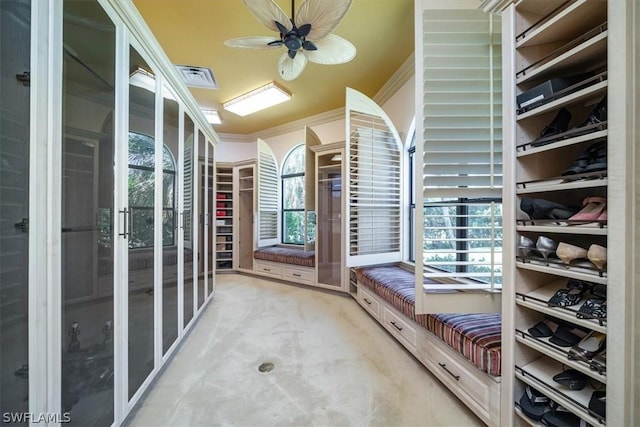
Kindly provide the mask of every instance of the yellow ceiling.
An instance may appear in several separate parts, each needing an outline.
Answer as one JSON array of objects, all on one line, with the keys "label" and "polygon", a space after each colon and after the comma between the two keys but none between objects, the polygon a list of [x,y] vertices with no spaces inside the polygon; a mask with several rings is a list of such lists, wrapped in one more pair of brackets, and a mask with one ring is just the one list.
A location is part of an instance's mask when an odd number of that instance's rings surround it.
[{"label": "yellow ceiling", "polygon": [[[320,65],[309,62],[300,77],[293,81],[285,81],[279,78],[277,67],[278,59],[285,51],[284,47],[271,50],[240,49],[227,47],[222,43],[227,39],[251,36],[272,36],[275,40],[279,36],[258,22],[240,0],[132,0],[173,64],[209,67],[213,71],[219,88],[215,90],[190,88],[200,107],[219,110],[224,124],[213,126],[217,133],[249,134],[344,106],[345,87],[351,87],[372,98],[414,50],[413,13],[413,0],[354,0],[350,10],[333,33],[349,40],[357,49],[356,57],[350,63],[335,65]],[[292,101],[241,118],[222,109],[222,103],[271,81],[275,81],[293,93]],[[291,17],[291,2],[287,0],[274,0],[287,15]]]}]

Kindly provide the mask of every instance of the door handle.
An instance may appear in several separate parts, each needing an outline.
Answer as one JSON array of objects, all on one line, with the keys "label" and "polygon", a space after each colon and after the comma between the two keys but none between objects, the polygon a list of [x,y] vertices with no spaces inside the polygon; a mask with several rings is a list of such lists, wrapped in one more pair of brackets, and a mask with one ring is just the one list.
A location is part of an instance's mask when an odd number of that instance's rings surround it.
[{"label": "door handle", "polygon": [[119,213],[123,214],[123,228],[124,232],[119,233],[119,236],[121,236],[126,239],[129,234],[128,221],[130,218],[130,212],[128,208],[124,208],[124,209],[119,211]]}]

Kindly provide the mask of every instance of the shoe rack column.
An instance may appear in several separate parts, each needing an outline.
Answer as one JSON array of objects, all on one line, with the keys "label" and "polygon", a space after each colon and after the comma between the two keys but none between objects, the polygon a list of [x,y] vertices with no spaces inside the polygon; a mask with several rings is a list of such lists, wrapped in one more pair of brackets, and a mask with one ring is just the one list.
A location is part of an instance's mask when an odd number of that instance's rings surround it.
[{"label": "shoe rack column", "polygon": [[512,366],[503,367],[503,405],[514,410],[503,418],[506,425],[579,425],[583,421],[592,425],[606,425],[607,365],[606,361],[608,277],[607,266],[608,229],[608,198],[607,54],[608,38],[606,1],[554,1],[522,0],[507,8],[503,15],[505,159],[505,202],[512,205],[504,220],[512,219],[512,228],[505,236],[512,248],[513,266],[505,267],[506,279],[512,282],[504,310],[503,360]]}]

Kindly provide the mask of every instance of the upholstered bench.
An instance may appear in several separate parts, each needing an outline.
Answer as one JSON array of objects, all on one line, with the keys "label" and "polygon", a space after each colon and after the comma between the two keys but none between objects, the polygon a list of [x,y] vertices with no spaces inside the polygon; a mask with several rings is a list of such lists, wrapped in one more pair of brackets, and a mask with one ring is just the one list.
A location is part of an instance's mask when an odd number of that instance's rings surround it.
[{"label": "upholstered bench", "polygon": [[257,249],[253,252],[254,262],[254,272],[260,274],[270,277],[291,281],[296,283],[312,285],[316,284],[315,265],[315,251],[305,251],[300,249],[275,246],[270,246]]},{"label": "upholstered bench", "polygon": [[267,247],[256,249],[253,254],[254,259],[264,260],[273,262],[291,264],[308,267],[315,267],[315,251],[304,251],[299,249],[273,246],[269,247]]},{"label": "upholstered bench", "polygon": [[[499,417],[501,349],[501,313],[476,313],[415,315],[415,273],[394,265],[359,267],[355,272],[357,284],[356,300],[401,343],[411,352],[463,401],[489,425],[499,425]],[[423,283],[437,283],[425,278]]]}]

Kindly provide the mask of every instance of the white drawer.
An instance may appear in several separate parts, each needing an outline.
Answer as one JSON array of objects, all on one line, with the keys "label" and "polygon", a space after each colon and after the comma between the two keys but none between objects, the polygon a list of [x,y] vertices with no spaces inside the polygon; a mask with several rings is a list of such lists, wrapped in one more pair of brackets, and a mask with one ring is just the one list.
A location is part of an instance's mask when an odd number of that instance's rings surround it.
[{"label": "white drawer", "polygon": [[[473,409],[479,411],[478,415],[484,420],[492,419],[495,415],[492,407],[497,405],[496,401],[500,401],[499,384],[477,368],[452,349],[448,348],[446,344],[429,332],[424,331],[425,338],[419,340],[418,358],[442,381],[459,397]],[[492,393],[498,394],[492,397]]]},{"label": "white drawer", "polygon": [[255,260],[254,263],[254,271],[257,273],[264,274],[269,276],[281,278],[282,276],[282,270],[281,266],[275,263],[271,263],[267,261]]},{"label": "white drawer", "polygon": [[359,304],[375,317],[378,318],[380,317],[380,304],[379,300],[364,288],[364,285],[359,285],[357,288],[356,298]]},{"label": "white drawer", "polygon": [[315,270],[311,269],[298,268],[294,267],[289,267],[285,266],[282,270],[283,270],[283,276],[286,280],[290,280],[294,282],[309,284],[313,284],[315,280]]},{"label": "white drawer", "polygon": [[416,349],[416,329],[400,316],[385,306],[383,308],[383,325],[402,343],[410,350],[415,353]]}]

